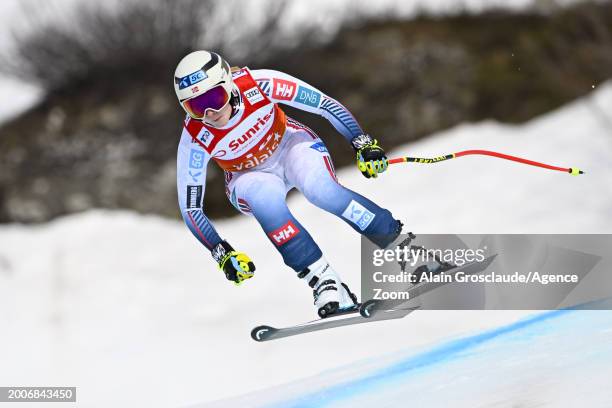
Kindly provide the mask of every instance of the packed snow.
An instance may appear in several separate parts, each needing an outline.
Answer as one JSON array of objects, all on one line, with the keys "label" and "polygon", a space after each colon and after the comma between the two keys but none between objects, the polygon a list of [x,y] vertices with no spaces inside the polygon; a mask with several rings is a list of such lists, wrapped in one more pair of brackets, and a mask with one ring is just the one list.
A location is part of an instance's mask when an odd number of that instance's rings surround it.
[{"label": "packed snow", "polygon": [[[425,349],[387,355],[358,362],[288,384],[213,403],[197,405],[191,408],[260,406],[284,408],[331,407],[415,406],[420,407],[490,408],[513,407],[573,407],[577,406],[606,407],[612,405],[612,396],[609,392],[609,379],[612,374],[612,313],[608,311],[572,311],[562,310],[542,313],[514,323],[473,335],[433,345]],[[607,300],[607,307],[612,306]]]},{"label": "packed snow", "polygon": [[[121,211],[98,210],[61,218],[43,225],[2,225],[0,234],[0,384],[77,386],[79,405],[91,407],[128,406],[166,407],[187,405],[226,398],[307,377],[366,358],[421,348],[443,340],[512,322],[528,312],[422,311],[405,319],[337,329],[266,343],[256,343],[248,336],[251,328],[262,323],[281,326],[312,319],[315,315],[310,289],[286,267],[253,218],[243,216],[215,223],[218,230],[235,247],[250,254],[257,266],[256,276],[238,288],[227,281],[208,254],[179,221]],[[376,180],[366,180],[354,167],[338,171],[339,180],[392,210],[414,233],[612,233],[611,140],[612,82],[587,97],[519,127],[488,122],[462,125],[390,152],[391,158],[402,155],[435,156],[467,148],[491,149],[564,166],[578,166],[587,172],[579,177],[485,157],[467,157],[431,165],[396,165]],[[359,289],[359,237],[342,221],[312,206],[298,194],[290,198],[290,209],[318,241],[328,259],[355,291]],[[341,136],[329,133],[324,139]],[[209,190],[206,194],[225,194]]]}]

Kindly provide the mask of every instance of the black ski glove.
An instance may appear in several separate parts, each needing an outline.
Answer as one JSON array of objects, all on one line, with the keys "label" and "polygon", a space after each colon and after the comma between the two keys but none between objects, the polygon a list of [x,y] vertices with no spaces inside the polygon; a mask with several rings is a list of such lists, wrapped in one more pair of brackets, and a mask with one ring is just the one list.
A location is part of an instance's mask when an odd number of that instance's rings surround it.
[{"label": "black ski glove", "polygon": [[358,168],[366,178],[376,178],[378,174],[386,171],[388,164],[388,160],[383,149],[378,144],[377,140],[366,134],[354,137],[351,141],[351,143],[356,152],[356,159]]},{"label": "black ski glove", "polygon": [[211,252],[213,257],[218,264],[220,269],[224,272],[227,279],[234,282],[237,285],[241,284],[244,280],[252,278],[254,276],[255,266],[251,259],[244,253],[235,251],[231,245],[225,241],[222,241],[214,247]]}]

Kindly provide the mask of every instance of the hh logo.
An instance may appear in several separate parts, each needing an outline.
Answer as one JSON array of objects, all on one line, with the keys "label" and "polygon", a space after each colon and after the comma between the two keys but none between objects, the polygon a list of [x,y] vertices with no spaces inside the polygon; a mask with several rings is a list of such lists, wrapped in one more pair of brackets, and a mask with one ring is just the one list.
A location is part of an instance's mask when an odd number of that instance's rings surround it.
[{"label": "hh logo", "polygon": [[278,246],[282,245],[293,238],[299,233],[299,229],[291,222],[293,221],[288,221],[286,224],[275,230],[267,234],[273,242]]},{"label": "hh logo", "polygon": [[296,92],[296,84],[290,81],[278,79],[274,79],[273,90],[273,98],[281,100],[292,100]]},{"label": "hh logo", "polygon": [[342,216],[357,225],[361,231],[364,231],[370,224],[376,215],[369,211],[359,203],[353,200],[351,201],[342,214]]}]

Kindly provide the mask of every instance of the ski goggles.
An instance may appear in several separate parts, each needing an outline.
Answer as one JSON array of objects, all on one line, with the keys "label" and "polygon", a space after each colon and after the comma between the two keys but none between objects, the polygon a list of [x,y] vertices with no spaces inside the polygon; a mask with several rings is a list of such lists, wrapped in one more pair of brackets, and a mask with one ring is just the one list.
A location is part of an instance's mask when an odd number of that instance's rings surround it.
[{"label": "ski goggles", "polygon": [[208,110],[218,111],[225,107],[230,100],[230,96],[221,85],[219,85],[211,89],[200,95],[182,102],[182,104],[186,111],[193,117],[199,119],[203,118]]}]

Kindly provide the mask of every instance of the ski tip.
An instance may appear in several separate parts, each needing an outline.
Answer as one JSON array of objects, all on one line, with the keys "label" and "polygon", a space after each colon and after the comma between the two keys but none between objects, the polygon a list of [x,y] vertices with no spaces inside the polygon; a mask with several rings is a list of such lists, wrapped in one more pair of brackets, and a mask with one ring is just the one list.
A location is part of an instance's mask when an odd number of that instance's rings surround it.
[{"label": "ski tip", "polygon": [[268,340],[268,339],[273,333],[277,331],[278,330],[270,326],[264,325],[263,325],[255,327],[251,332],[251,335],[252,339],[258,342],[262,342]]},{"label": "ski tip", "polygon": [[365,318],[370,318],[375,312],[377,308],[376,306],[377,306],[378,301],[373,299],[367,301],[360,305],[359,310],[360,315]]}]

